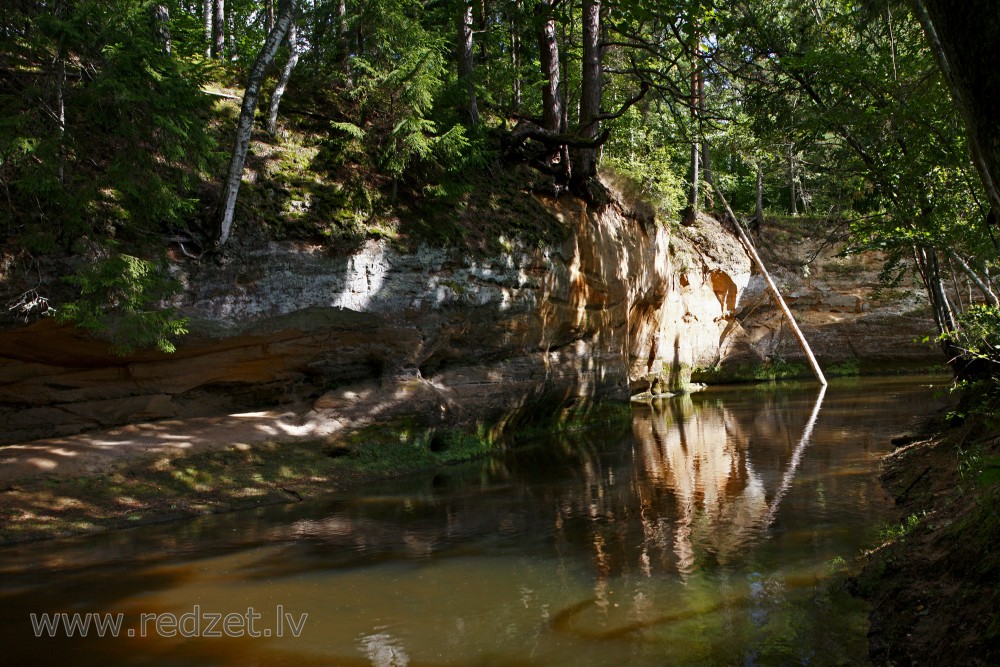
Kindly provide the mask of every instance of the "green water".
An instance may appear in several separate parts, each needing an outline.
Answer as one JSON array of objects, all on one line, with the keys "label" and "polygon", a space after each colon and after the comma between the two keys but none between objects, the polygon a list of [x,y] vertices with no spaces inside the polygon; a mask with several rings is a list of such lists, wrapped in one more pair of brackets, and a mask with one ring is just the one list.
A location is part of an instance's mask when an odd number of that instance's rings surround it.
[{"label": "green water", "polygon": [[[890,449],[889,438],[940,404],[928,379],[838,380],[822,395],[815,387],[774,385],[717,390],[635,406],[631,425],[564,434],[533,442],[496,459],[452,467],[328,500],[0,550],[0,635],[3,664],[291,665],[854,665],[866,662],[866,609],[837,586],[841,574],[888,520],[889,504],[875,479],[879,456]],[[36,639],[31,613],[121,614],[119,637],[67,637],[64,628]]]}]

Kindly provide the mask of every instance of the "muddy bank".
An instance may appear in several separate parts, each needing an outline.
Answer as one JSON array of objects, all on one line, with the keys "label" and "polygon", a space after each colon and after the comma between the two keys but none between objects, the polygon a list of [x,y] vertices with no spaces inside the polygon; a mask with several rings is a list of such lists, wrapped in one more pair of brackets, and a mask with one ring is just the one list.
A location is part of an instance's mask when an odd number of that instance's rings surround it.
[{"label": "muddy bank", "polygon": [[915,435],[899,438],[899,448],[884,461],[883,484],[898,508],[899,523],[883,529],[884,543],[866,555],[863,572],[851,583],[856,593],[871,601],[870,656],[877,665],[1000,665],[1000,484],[1000,430],[978,417],[957,425],[949,424],[944,412],[923,424]]}]

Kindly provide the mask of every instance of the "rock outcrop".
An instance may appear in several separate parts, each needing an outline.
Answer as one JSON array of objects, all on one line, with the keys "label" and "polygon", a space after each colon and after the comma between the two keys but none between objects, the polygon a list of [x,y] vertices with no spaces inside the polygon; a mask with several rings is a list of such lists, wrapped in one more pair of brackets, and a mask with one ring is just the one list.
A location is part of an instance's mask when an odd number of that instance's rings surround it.
[{"label": "rock outcrop", "polygon": [[248,408],[292,404],[316,411],[373,419],[406,413],[428,423],[497,422],[590,399],[623,398],[652,386],[676,388],[686,382],[691,368],[719,362],[719,347],[750,276],[750,264],[732,236],[710,217],[682,230],[639,222],[616,205],[590,212],[578,199],[545,200],[547,208],[567,229],[566,241],[555,247],[525,248],[512,241],[503,255],[482,260],[456,251],[426,248],[404,255],[382,242],[371,242],[353,256],[337,256],[325,248],[289,243],[263,243],[223,262],[178,262],[175,269],[185,288],[174,304],[190,321],[191,332],[171,355],[148,352],[120,358],[109,354],[105,344],[47,320],[0,333],[0,437],[5,443],[68,434],[139,421],[222,414]]},{"label": "rock outcrop", "polygon": [[[811,235],[807,218],[771,222],[765,228],[757,244],[771,273],[822,367],[833,374],[885,374],[922,371],[947,372],[946,361],[937,346],[921,341],[936,330],[925,292],[912,275],[902,274],[896,284],[888,288],[879,277],[885,263],[880,253],[869,252],[844,256],[845,243]],[[770,296],[762,277],[755,274],[741,293],[732,328],[721,348],[722,364],[708,372],[696,373],[696,379],[719,380],[767,377],[770,372],[807,374],[807,362],[784,318]]]},{"label": "rock outcrop", "polygon": [[[600,399],[623,399],[642,391],[662,392],[684,387],[695,372],[713,369],[710,378],[745,379],[781,360],[796,360],[800,354],[734,236],[715,220],[704,216],[688,227],[644,223],[615,203],[595,212],[573,198],[542,201],[567,232],[563,243],[551,247],[524,247],[511,239],[506,252],[487,258],[427,247],[403,254],[384,242],[370,242],[354,255],[338,255],[323,247],[271,242],[242,248],[219,261],[176,261],[174,268],[184,287],[173,305],[190,320],[190,332],[170,356],[152,351],[116,358],[104,343],[48,320],[0,332],[0,442],[11,443],[155,420],[223,415],[250,409],[282,407],[301,415],[299,434],[305,436],[335,432],[323,420],[355,425],[405,415],[426,425],[484,423],[495,425],[535,413]],[[794,254],[773,259],[778,279],[822,365],[930,364],[937,351],[912,341],[932,328],[915,286],[879,302],[875,258],[840,260],[827,253],[807,277],[796,258],[813,250],[791,244]]]}]

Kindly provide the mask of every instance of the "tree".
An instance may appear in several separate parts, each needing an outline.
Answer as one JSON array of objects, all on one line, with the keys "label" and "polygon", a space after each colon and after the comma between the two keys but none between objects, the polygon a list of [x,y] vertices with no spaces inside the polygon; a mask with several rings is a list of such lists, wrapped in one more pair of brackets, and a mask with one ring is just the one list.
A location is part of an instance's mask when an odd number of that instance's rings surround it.
[{"label": "tree", "polygon": [[550,132],[557,133],[564,129],[561,126],[563,116],[559,48],[556,29],[555,0],[541,0],[536,6],[535,11],[538,27],[538,45],[542,77],[542,127]]},{"label": "tree", "polygon": [[226,23],[225,0],[212,0],[212,18],[211,23],[212,31],[211,54],[213,58],[220,60],[224,59],[226,39]]},{"label": "tree", "polygon": [[275,23],[257,57],[250,71],[237,126],[236,138],[219,202],[214,215],[213,240],[216,248],[221,249],[228,241],[232,231],[236,204],[253,127],[253,122],[259,94],[266,72],[276,56],[279,46],[292,24],[297,6],[297,0],[279,0]]},{"label": "tree", "polygon": [[583,0],[582,19],[583,34],[582,69],[578,135],[581,140],[593,142],[579,146],[573,152],[571,184],[577,192],[585,192],[586,184],[596,175],[597,151],[597,141],[600,131],[600,119],[602,96],[602,48],[600,44],[601,28],[601,0]]},{"label": "tree", "polygon": [[473,6],[471,0],[464,0],[460,5],[459,18],[458,69],[459,80],[467,90],[467,100],[466,111],[470,125],[477,125],[480,121],[473,74],[474,70],[473,23]]},{"label": "tree", "polygon": [[295,21],[293,20],[287,31],[287,41],[289,48],[289,55],[272,95],[267,118],[267,128],[270,133],[275,133],[277,128],[277,116],[281,99],[299,59],[300,48]]},{"label": "tree", "polygon": [[1000,220],[1000,110],[997,105],[1000,98],[1000,23],[995,4],[986,0],[970,0],[960,3],[945,2],[941,0],[913,0],[918,18],[922,24],[929,43],[966,125],[969,139],[970,154],[987,193],[994,221]]}]

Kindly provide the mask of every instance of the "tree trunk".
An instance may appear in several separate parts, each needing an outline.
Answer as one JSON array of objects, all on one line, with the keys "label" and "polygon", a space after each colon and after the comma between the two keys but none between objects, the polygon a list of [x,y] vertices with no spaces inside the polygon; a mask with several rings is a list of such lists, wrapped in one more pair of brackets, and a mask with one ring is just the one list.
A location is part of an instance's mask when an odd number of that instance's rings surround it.
[{"label": "tree trunk", "polygon": [[[513,72],[513,87],[512,108],[515,113],[519,113],[522,101],[521,53],[521,43],[520,28],[517,20],[513,17],[510,21],[511,45],[511,65]],[[515,11],[519,10],[519,1],[515,5]]]},{"label": "tree trunk", "polygon": [[287,39],[289,47],[289,55],[271,98],[267,121],[267,128],[270,133],[274,134],[276,130],[277,116],[281,99],[289,81],[291,75],[298,61],[300,55],[297,37],[296,26],[294,20],[288,28]]},{"label": "tree trunk", "polygon": [[149,14],[155,39],[165,53],[169,55],[172,52],[169,20],[170,22],[169,10],[167,6],[163,4],[154,4],[149,7]]},{"label": "tree trunk", "polygon": [[755,211],[755,218],[758,232],[762,226],[764,221],[763,206],[763,171],[762,164],[759,160],[756,165],[756,188]]},{"label": "tree trunk", "polygon": [[791,215],[795,216],[798,214],[797,205],[797,200],[796,177],[794,155],[794,144],[790,142],[788,152],[789,179],[790,193],[790,209]]},{"label": "tree trunk", "polygon": [[691,63],[690,90],[691,142],[689,180],[688,211],[685,217],[689,221],[695,221],[700,210],[700,190],[701,156],[700,137],[701,129],[699,113],[700,103],[699,80],[699,64],[696,52],[698,46],[699,36],[695,31],[690,48]]},{"label": "tree trunk", "polygon": [[251,69],[241,108],[233,151],[218,206],[215,213],[213,234],[216,248],[221,249],[228,241],[232,231],[236,202],[242,178],[243,169],[251,138],[255,111],[260,90],[267,69],[273,61],[280,45],[292,23],[298,0],[279,0],[275,25],[270,32]]},{"label": "tree trunk", "polygon": [[474,81],[473,76],[474,68],[473,55],[474,51],[473,36],[473,4],[467,0],[461,8],[461,13],[459,17],[459,48],[458,71],[459,81],[464,83],[468,93],[466,111],[471,125],[476,125],[480,122]]},{"label": "tree trunk", "polygon": [[[489,26],[489,12],[487,0],[478,0],[478,30],[481,34],[485,34]],[[479,54],[480,62],[486,67],[488,62],[487,39],[479,39]]]},{"label": "tree trunk", "polygon": [[800,329],[792,313],[782,297],[751,241],[747,236],[720,189],[716,186],[715,190],[731,221],[732,226],[745,250],[763,277],[774,299],[784,314],[818,382],[824,387],[828,384],[826,379],[808,343]]},{"label": "tree trunk", "polygon": [[346,5],[346,0],[339,0],[337,10],[337,24],[336,28],[337,34],[338,61],[348,86],[352,85],[352,77],[350,71],[350,45],[348,33]]},{"label": "tree trunk", "polygon": [[[65,102],[66,80],[66,56],[62,38],[59,38],[56,53],[56,86],[55,95],[58,137],[59,137],[57,175],[61,184],[65,185],[65,139],[66,123]],[[55,5],[55,16],[60,19],[64,3],[58,0]]]},{"label": "tree trunk", "polygon": [[225,53],[228,59],[232,61],[237,53],[234,45],[235,41],[235,29],[234,6],[234,2],[227,2],[225,5],[225,22],[224,35]]},{"label": "tree trunk", "polygon": [[704,119],[707,113],[707,103],[705,92],[704,83],[705,79],[703,70],[699,69],[698,76],[698,91],[699,135],[701,139],[701,165],[705,182],[708,187],[706,197],[706,207],[710,210],[714,207],[714,203],[711,198],[714,186],[714,180],[711,163],[711,154],[709,142],[705,137],[704,126]]},{"label": "tree trunk", "polygon": [[1000,299],[987,283],[970,267],[968,263],[953,251],[949,251],[949,254],[955,261],[970,280],[981,292],[988,303],[993,306],[1000,306]]},{"label": "tree trunk", "polygon": [[265,0],[266,20],[266,27],[268,32],[273,29],[274,23],[274,0]]},{"label": "tree trunk", "polygon": [[225,46],[225,31],[226,24],[224,0],[212,0],[212,39],[211,54],[214,59],[221,60],[224,58]]},{"label": "tree trunk", "polygon": [[933,52],[965,123],[969,139],[970,153],[987,193],[994,220],[1000,220],[1000,116],[997,105],[1000,94],[1000,23],[995,0],[914,0],[913,4]]},{"label": "tree trunk", "polygon": [[[601,7],[601,0],[583,0],[583,15],[582,19],[583,37],[583,55],[579,123],[579,136],[583,139],[594,139],[600,134],[600,124],[596,119],[600,114],[602,92],[601,49],[600,45],[601,25],[600,15]],[[572,154],[571,186],[578,192],[585,192],[587,182],[596,175],[597,147],[587,147],[575,149]]]},{"label": "tree trunk", "polygon": [[535,8],[536,17],[540,18],[538,38],[541,68],[543,77],[542,91],[543,113],[543,127],[553,132],[559,132],[563,115],[560,82],[560,60],[559,47],[556,32],[556,23],[552,8],[552,0],[543,0]]},{"label": "tree trunk", "polygon": [[211,58],[213,54],[213,22],[214,4],[213,0],[203,0],[203,19],[205,47],[205,58]]},{"label": "tree trunk", "polygon": [[954,314],[946,294],[936,252],[933,247],[915,247],[913,249],[915,259],[930,300],[939,334],[952,332],[956,329]]},{"label": "tree trunk", "polygon": [[695,220],[700,209],[700,148],[696,137],[692,137],[689,179],[688,212],[686,217],[691,221]]}]

